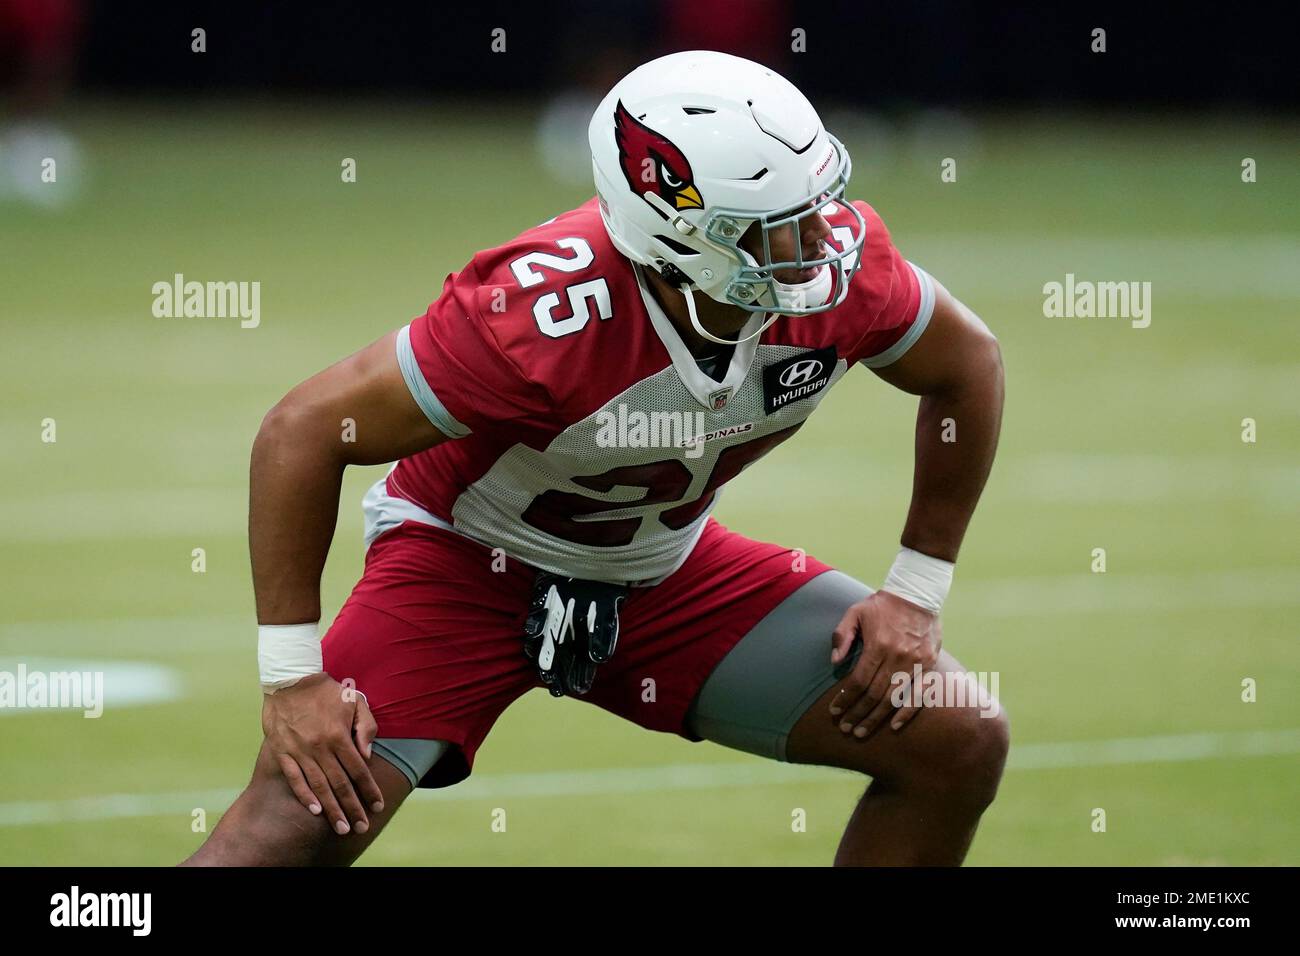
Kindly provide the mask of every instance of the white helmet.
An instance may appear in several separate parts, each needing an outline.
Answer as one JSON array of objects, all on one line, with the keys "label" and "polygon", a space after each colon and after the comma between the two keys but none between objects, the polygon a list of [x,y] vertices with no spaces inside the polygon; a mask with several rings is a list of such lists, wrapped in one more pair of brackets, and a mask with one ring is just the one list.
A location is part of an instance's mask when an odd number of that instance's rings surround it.
[{"label": "white helmet", "polygon": [[[717,301],[752,311],[773,313],[754,336],[781,315],[813,314],[835,307],[847,293],[847,280],[865,237],[865,221],[852,205],[841,201],[851,171],[850,159],[842,143],[826,131],[811,104],[790,82],[757,63],[715,51],[694,51],[671,54],[642,65],[618,82],[597,107],[589,128],[595,184],[603,220],[614,246],[633,261],[653,268],[684,291],[693,327],[707,339],[731,344],[704,330],[695,314],[692,286]],[[846,249],[806,261],[797,240],[794,260],[771,261],[770,234],[828,206],[839,206],[855,216],[854,239]],[[753,223],[759,223],[764,253],[761,263],[738,243]],[[811,280],[791,285],[776,280],[776,270],[817,268]]]}]

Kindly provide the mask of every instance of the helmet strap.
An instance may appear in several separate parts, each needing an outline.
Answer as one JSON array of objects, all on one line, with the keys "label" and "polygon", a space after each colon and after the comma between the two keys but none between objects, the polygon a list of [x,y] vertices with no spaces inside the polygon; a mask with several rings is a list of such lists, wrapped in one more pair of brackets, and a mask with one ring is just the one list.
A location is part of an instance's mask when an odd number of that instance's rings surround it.
[{"label": "helmet strap", "polygon": [[731,340],[718,337],[706,330],[700,321],[696,310],[692,291],[689,283],[682,283],[680,288],[686,300],[688,314],[693,328],[702,337],[715,343],[726,345],[738,345],[748,341],[760,335],[781,316],[777,313],[770,313],[768,317],[756,331],[741,339]]}]

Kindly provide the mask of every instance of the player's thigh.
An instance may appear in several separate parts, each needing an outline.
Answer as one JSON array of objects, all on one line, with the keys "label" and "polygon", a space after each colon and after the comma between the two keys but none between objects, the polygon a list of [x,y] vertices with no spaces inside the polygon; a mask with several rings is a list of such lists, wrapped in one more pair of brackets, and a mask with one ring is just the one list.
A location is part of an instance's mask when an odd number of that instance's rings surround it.
[{"label": "player's thigh", "polygon": [[249,818],[255,833],[265,835],[267,844],[274,845],[287,837],[300,843],[311,858],[305,861],[317,865],[340,865],[351,863],[374,841],[397,812],[414,787],[406,773],[376,750],[366,763],[383,796],[383,809],[379,811],[367,808],[368,829],[365,833],[352,832],[342,836],[335,832],[325,814],[313,814],[303,806],[290,788],[275,758],[264,741],[259,753],[250,787],[253,797]]},{"label": "player's thigh", "polygon": [[849,659],[837,666],[831,664],[831,634],[847,609],[870,594],[872,589],[836,570],[824,570],[779,601],[740,638],[708,676],[687,714],[688,728],[698,736],[723,745],[781,761],[796,759],[789,753],[791,736],[803,715],[840,679],[847,676],[859,650],[856,644]]},{"label": "player's thigh", "polygon": [[276,759],[265,742],[259,750],[251,782],[221,820],[213,838],[191,861],[207,865],[304,865],[317,866],[348,865],[355,861],[378,837],[419,782],[429,778],[439,760],[453,747],[448,741],[407,738],[376,738],[367,765],[383,796],[383,807],[379,812],[367,807],[367,831],[338,835],[324,814],[313,814],[302,805],[289,786]]},{"label": "player's thigh", "polygon": [[338,682],[350,681],[365,696],[379,731],[375,749],[408,777],[414,786],[433,788],[452,785],[470,775],[476,751],[504,709],[537,682],[523,651],[522,630],[534,572],[514,561],[501,572],[494,571],[491,550],[455,533],[408,523],[379,537],[369,549],[365,573],[321,642],[325,669]]},{"label": "player's thigh", "polygon": [[337,834],[325,814],[312,814],[294,795],[266,741],[261,744],[250,782],[219,821],[211,835],[182,866],[314,866],[349,865],[359,857],[393,817],[412,788],[408,778],[399,769],[375,753],[367,764],[384,797],[384,808],[380,811],[368,810],[368,826],[365,833]]},{"label": "player's thigh", "polygon": [[840,688],[838,679],[808,707],[791,730],[787,747],[788,759],[795,762],[856,769],[886,783],[904,785],[934,793],[968,794],[974,798],[991,797],[1001,775],[1009,744],[1009,722],[999,702],[977,686],[972,675],[949,653],[943,650],[931,672],[944,688],[936,704],[922,707],[900,730],[892,730],[887,721],[864,740],[840,730],[840,718],[830,714],[830,707]]},{"label": "player's thigh", "polygon": [[[969,705],[924,708],[899,732],[885,726],[865,740],[843,733],[828,708],[858,660],[862,642],[855,642],[848,659],[838,665],[831,664],[832,633],[847,609],[873,592],[868,586],[833,569],[816,576],[778,604],[744,636],[712,672],[688,712],[689,727],[697,734],[716,743],[779,760],[855,769],[883,779],[936,780],[941,787],[963,779],[979,783],[995,769],[1000,774],[1007,738],[1006,718],[996,701],[969,696]],[[951,655],[943,651],[934,670],[941,674],[964,674],[964,669]]]},{"label": "player's thigh", "polygon": [[273,755],[262,745],[250,785],[223,818],[199,862],[281,863],[350,862],[375,838],[412,788],[449,786],[469,776],[477,748],[505,706],[536,683],[523,651],[520,635],[531,583],[531,571],[513,562],[503,574],[495,572],[490,550],[458,535],[409,523],[378,537],[367,554],[365,572],[321,642],[326,673],[363,693],[379,729],[369,767],[385,796],[385,810],[372,814],[367,834],[333,834],[327,820],[309,813],[291,792]]}]

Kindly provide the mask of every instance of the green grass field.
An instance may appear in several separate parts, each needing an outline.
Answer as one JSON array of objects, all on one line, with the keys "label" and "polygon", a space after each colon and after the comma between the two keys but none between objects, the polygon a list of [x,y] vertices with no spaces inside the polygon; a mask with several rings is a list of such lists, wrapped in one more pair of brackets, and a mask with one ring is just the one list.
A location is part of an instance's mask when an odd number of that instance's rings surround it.
[{"label": "green grass field", "polygon": [[[1295,614],[1300,602],[1300,205],[1300,127],[1275,121],[1068,117],[1045,113],[983,118],[960,139],[899,133],[885,150],[851,134],[857,196],[877,206],[900,248],[979,312],[1002,340],[1010,384],[1001,453],[964,550],[945,618],[945,645],[971,670],[997,671],[1014,732],[1012,764],[969,857],[973,864],[1300,864],[1300,653]],[[529,116],[488,108],[177,106],[88,106],[68,119],[84,150],[81,198],[56,212],[0,204],[0,449],[0,670],[34,660],[141,662],[170,668],[181,694],[168,702],[110,708],[100,720],[54,712],[0,713],[0,864],[171,864],[198,846],[190,811],[205,808],[209,829],[247,777],[261,732],[245,532],[248,451],[262,414],[294,383],[417,315],[470,255],[587,198],[589,190],[551,182],[534,165]],[[638,729],[583,704],[532,693],[507,712],[479,754],[474,778],[457,789],[414,799],[362,862],[373,864],[826,864],[862,783],[850,774],[787,766]],[[913,401],[863,372],[849,376],[798,435],[729,487],[717,515],[733,528],[810,552],[871,583],[889,567],[908,500]],[[236,319],[155,319],[150,286],[178,272],[194,279],[261,281],[261,327],[241,330]],[[1044,318],[1042,286],[1069,273],[1081,279],[1151,281],[1152,321]],[[339,608],[361,568],[359,496],[381,469],[350,472],[323,591],[327,618]],[[939,161],[957,158],[958,182],[940,182]],[[340,183],[342,158],[357,158],[358,182]],[[1242,157],[1258,161],[1258,183],[1241,183]],[[1107,573],[1091,573],[1093,548],[1106,548]],[[207,572],[191,572],[191,551],[206,549]],[[1107,811],[1107,832],[1091,831],[1093,808]],[[1244,444],[1241,421],[1255,419],[1259,440]],[[493,809],[507,810],[507,832],[492,832]],[[1257,701],[1241,701],[1243,678],[1257,681]],[[794,809],[807,811],[807,832],[791,832]],[[57,442],[41,441],[44,418],[56,420]]]}]

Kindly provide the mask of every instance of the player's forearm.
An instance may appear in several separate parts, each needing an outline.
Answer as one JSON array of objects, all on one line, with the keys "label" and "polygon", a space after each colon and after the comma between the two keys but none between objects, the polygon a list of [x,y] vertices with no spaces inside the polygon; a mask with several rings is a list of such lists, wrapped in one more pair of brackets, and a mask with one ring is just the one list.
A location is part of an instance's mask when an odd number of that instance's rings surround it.
[{"label": "player's forearm", "polygon": [[993,464],[1000,429],[1004,392],[1004,378],[998,343],[990,337],[978,349],[969,353],[961,375],[942,388],[922,396],[918,413],[915,444],[915,462],[912,499],[901,542],[906,547],[949,561],[955,561],[963,538]]},{"label": "player's forearm", "polygon": [[289,624],[314,622],[320,619],[320,579],[335,528],[344,463],[339,453],[337,431],[324,428],[313,413],[283,402],[267,416],[254,443],[250,471],[249,539],[258,624]]}]

